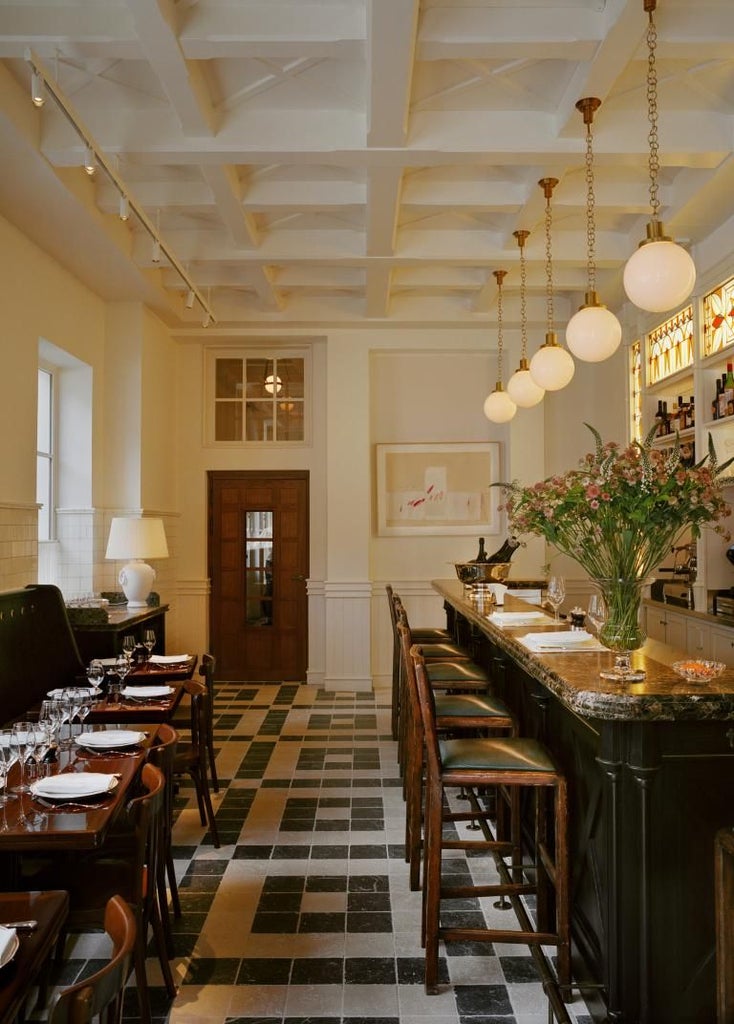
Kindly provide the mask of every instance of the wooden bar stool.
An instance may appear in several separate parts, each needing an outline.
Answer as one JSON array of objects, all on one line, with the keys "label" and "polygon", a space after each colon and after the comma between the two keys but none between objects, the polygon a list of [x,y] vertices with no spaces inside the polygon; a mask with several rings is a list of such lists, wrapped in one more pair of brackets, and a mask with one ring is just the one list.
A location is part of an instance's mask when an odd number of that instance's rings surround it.
[{"label": "wooden bar stool", "polygon": [[[391,585],[387,583],[386,590],[388,599],[393,638],[392,685],[391,719],[392,733],[393,740],[398,740],[400,705],[400,646],[397,630],[398,604],[402,607],[402,603]],[[452,642],[452,636],[448,630],[435,627],[419,627],[414,632],[416,642],[435,643],[448,643]]]},{"label": "wooden bar stool", "polygon": [[[567,788],[565,779],[543,746],[533,740],[514,737],[439,740],[433,694],[420,652],[414,648],[412,653],[426,756],[423,913],[422,931],[425,948],[425,989],[428,994],[438,993],[438,941],[481,941],[557,947],[558,985],[565,998],[570,998],[571,971],[570,956],[570,913]],[[535,849],[531,875],[524,881],[503,881],[489,885],[447,885],[442,882],[442,856],[444,849],[485,850],[499,858],[509,855],[518,857],[513,843],[494,838],[478,841],[443,838],[445,788],[450,787],[480,787],[501,786],[519,793],[521,788],[532,789],[535,795]],[[445,927],[441,926],[441,904],[446,900],[497,896],[509,896],[521,923],[520,929]],[[519,897],[529,894],[536,895],[537,927],[533,928]],[[553,795],[553,834],[550,833],[546,798]],[[510,878],[506,866],[500,878]]]},{"label": "wooden bar stool", "polygon": [[[409,867],[410,887],[414,892],[420,888],[420,872],[422,845],[424,754],[423,731],[418,708],[414,665],[410,654],[411,648],[410,632],[401,622],[398,627],[401,641],[402,668],[406,678],[409,698],[406,704],[406,759],[404,773],[404,786],[406,805],[405,857]],[[517,735],[517,721],[510,709],[503,701],[488,694],[467,694],[447,692],[439,692],[434,695],[438,730],[453,733],[479,732],[486,735],[491,729]],[[464,819],[473,818],[474,814],[466,814]]]}]

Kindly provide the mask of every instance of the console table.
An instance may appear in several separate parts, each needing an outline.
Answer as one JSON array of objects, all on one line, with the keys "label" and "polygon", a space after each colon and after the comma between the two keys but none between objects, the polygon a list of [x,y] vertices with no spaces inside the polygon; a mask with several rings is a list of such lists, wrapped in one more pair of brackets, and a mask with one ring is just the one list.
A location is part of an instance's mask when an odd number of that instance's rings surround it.
[{"label": "console table", "polygon": [[[676,652],[654,641],[632,656],[648,673],[644,682],[623,684],[599,678],[600,667],[612,665],[612,653],[533,653],[521,643],[522,634],[538,629],[537,625],[514,628],[497,625],[464,595],[462,586],[452,581],[433,581],[433,588],[443,597],[449,623],[479,662],[490,668],[497,693],[519,716],[521,734],[540,740],[550,748],[569,781],[574,971],[595,1020],[626,1024],[705,1024],[716,1021],[716,933],[714,853],[716,832],[734,824],[734,669],[706,684],[686,684],[668,667]],[[507,610],[531,610],[525,602],[506,599]]]},{"label": "console table", "polygon": [[108,611],[108,623],[72,625],[72,630],[77,643],[82,660],[87,665],[92,658],[114,657],[121,653],[123,637],[131,633],[138,643],[142,643],[144,630],[153,629],[156,634],[156,643],[153,653],[165,654],[165,616],[170,606],[166,605],[130,610],[124,605],[110,607]]}]

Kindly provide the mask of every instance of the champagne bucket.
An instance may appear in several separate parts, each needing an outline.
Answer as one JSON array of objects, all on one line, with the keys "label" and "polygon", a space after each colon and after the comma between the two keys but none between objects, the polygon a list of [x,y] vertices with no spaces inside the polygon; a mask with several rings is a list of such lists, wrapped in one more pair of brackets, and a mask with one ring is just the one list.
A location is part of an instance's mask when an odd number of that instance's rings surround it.
[{"label": "champagne bucket", "polygon": [[503,582],[508,576],[511,566],[511,562],[500,562],[496,563],[486,562],[463,562],[454,564],[458,579],[465,585],[493,582]]}]

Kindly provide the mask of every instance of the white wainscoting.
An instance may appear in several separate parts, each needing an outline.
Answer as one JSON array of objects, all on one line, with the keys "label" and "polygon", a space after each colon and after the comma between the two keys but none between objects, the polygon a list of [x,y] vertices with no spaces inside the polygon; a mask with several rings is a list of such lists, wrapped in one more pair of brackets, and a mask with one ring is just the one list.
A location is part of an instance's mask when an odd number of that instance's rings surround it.
[{"label": "white wainscoting", "polygon": [[324,585],[325,607],[325,664],[324,687],[328,690],[368,691],[372,689],[370,638],[370,621],[372,586],[369,581],[358,581],[330,582],[326,581]]},{"label": "white wainscoting", "polygon": [[166,648],[171,653],[195,653],[202,654],[210,651],[209,628],[209,611],[210,579],[206,578],[178,580],[174,599],[170,601],[170,609],[166,616]]},{"label": "white wainscoting", "polygon": [[372,651],[373,683],[375,688],[391,688],[392,682],[393,636],[386,590],[386,583],[390,582],[394,590],[400,597],[406,610],[409,622],[417,626],[446,628],[446,618],[442,599],[433,589],[429,581],[414,581],[392,580],[390,581],[375,581],[372,586]]},{"label": "white wainscoting", "polygon": [[324,580],[308,579],[307,584],[308,610],[308,664],[306,680],[308,684],[321,688],[325,686],[326,668],[326,602]]}]

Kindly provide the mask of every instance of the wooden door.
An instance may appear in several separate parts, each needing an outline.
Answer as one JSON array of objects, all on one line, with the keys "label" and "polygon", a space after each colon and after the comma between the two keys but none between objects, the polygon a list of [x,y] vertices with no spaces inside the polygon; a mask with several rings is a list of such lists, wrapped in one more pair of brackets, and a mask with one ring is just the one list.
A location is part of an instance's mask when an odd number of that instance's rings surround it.
[{"label": "wooden door", "polygon": [[209,569],[211,580],[210,622],[212,650],[217,659],[217,677],[225,680],[266,681],[293,680],[306,681],[308,631],[306,581],[308,575],[309,531],[308,514],[309,485],[308,472],[294,471],[283,472],[211,471],[209,475]]}]

